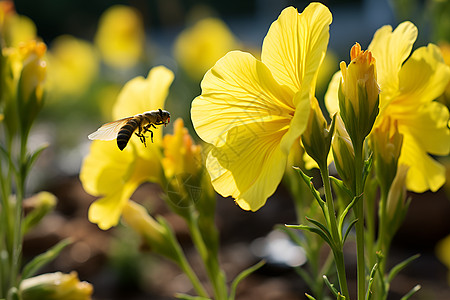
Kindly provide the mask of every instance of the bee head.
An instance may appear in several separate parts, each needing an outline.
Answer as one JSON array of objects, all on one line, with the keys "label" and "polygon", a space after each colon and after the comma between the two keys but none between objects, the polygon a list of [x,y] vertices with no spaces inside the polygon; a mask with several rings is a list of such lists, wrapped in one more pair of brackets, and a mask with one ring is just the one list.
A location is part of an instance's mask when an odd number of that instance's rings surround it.
[{"label": "bee head", "polygon": [[159,109],[159,114],[161,118],[165,125],[167,125],[170,121],[170,113],[168,111]]}]

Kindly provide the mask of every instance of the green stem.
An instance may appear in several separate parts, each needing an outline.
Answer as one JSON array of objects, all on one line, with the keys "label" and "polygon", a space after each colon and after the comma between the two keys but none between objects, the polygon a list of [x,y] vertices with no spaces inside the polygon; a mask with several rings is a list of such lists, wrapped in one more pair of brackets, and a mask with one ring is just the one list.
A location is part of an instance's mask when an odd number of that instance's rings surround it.
[{"label": "green stem", "polygon": [[182,255],[179,255],[178,262],[177,262],[179,266],[182,270],[188,277],[192,284],[194,289],[198,295],[205,298],[209,298],[209,296],[195,273],[192,269],[190,265],[187,261],[187,260],[183,253]]},{"label": "green stem", "polygon": [[[365,300],[365,292],[366,282],[365,272],[364,229],[364,203],[363,199],[359,199],[355,204],[354,209],[355,215],[358,220],[355,225],[356,234],[357,252],[357,290],[358,300]],[[364,189],[363,184],[363,169],[364,165],[363,156],[363,149],[362,144],[358,145],[354,145],[355,155],[355,170],[356,190],[355,196],[358,196],[362,194]]]},{"label": "green stem", "polygon": [[346,277],[345,266],[343,252],[343,248],[342,237],[338,230],[337,222],[335,213],[334,204],[331,191],[331,185],[329,177],[328,169],[326,165],[321,165],[323,166],[319,166],[325,191],[326,202],[329,224],[331,228],[331,233],[334,244],[332,248],[333,253],[337,270],[338,278],[342,294],[344,295],[346,299],[350,299],[349,295],[347,282]]},{"label": "green stem", "polygon": [[206,246],[198,226],[197,217],[197,213],[191,208],[190,219],[188,224],[193,241],[204,263],[206,268],[207,274],[213,286],[215,299],[218,300],[227,300],[228,297],[226,284],[224,275],[219,266],[218,259],[217,255],[211,255],[211,253]]}]

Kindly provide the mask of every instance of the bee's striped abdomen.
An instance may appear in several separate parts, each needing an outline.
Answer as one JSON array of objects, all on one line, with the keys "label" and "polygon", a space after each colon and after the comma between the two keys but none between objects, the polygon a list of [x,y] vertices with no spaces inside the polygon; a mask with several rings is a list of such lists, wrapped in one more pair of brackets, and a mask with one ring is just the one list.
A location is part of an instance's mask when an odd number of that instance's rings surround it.
[{"label": "bee's striped abdomen", "polygon": [[117,144],[119,149],[122,150],[125,148],[131,137],[134,131],[138,128],[139,124],[139,121],[135,119],[130,119],[120,130],[117,136]]}]

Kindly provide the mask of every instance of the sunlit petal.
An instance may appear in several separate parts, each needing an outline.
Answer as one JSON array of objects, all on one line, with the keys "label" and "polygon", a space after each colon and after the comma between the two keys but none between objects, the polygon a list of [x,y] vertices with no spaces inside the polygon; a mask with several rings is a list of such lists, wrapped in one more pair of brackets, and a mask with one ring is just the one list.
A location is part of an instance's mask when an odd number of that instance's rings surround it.
[{"label": "sunlit petal", "polygon": [[299,90],[302,85],[308,85],[314,92],[314,87],[319,67],[325,55],[329,37],[329,26],[332,21],[332,16],[327,7],[319,3],[311,3],[300,15],[296,8],[290,7],[283,10],[278,19],[271,26],[263,44],[261,59],[270,69],[274,77],[281,85],[285,85],[295,92]]},{"label": "sunlit petal", "polygon": [[122,186],[126,181],[135,160],[132,154],[132,147],[128,147],[121,151],[118,148],[115,140],[113,141],[93,141],[90,150],[89,155],[85,158],[80,171],[80,178],[84,189],[90,194],[96,196],[100,196],[108,194],[119,186]]},{"label": "sunlit petal", "polygon": [[[413,52],[411,56],[402,67],[399,73],[399,87],[401,91],[401,97],[394,101],[396,105],[401,106],[414,105],[413,109],[420,105],[434,100],[444,92],[450,78],[450,67],[446,65],[439,49],[436,45],[430,44],[426,47],[422,47]],[[412,98],[416,101],[411,101]]]},{"label": "sunlit petal", "polygon": [[221,147],[213,148],[208,156],[207,163],[207,168],[210,174],[213,185],[217,192],[224,196],[232,196],[240,207],[246,210],[250,210],[255,211],[265,204],[268,197],[273,194],[281,180],[284,172],[287,156],[280,148],[279,141],[285,130],[280,129],[280,125],[276,122],[272,122],[268,124],[264,124],[264,128],[260,127],[260,124],[256,123],[235,127],[229,131],[226,144]]},{"label": "sunlit petal", "polygon": [[229,130],[235,127],[257,122],[262,123],[283,120],[287,126],[294,113],[294,108],[292,103],[293,95],[289,90],[280,86],[273,78],[268,68],[248,53],[233,51],[218,61],[214,67],[206,74],[202,82],[202,95],[196,98],[192,103],[191,115],[195,129],[200,137],[206,142],[220,146],[226,141],[226,135]]},{"label": "sunlit petal", "polygon": [[131,116],[152,110],[163,109],[164,107],[165,100],[169,91],[169,88],[174,78],[174,73],[162,65],[151,69],[146,79],[140,76],[133,79],[126,83],[122,89],[114,106],[113,111],[113,117],[115,120]]},{"label": "sunlit petal", "polygon": [[339,106],[338,93],[339,85],[341,81],[342,77],[342,75],[341,71],[337,71],[333,76],[329,84],[327,91],[325,95],[325,104],[330,116],[331,116],[339,111]]},{"label": "sunlit petal", "polygon": [[450,131],[447,126],[447,123],[449,119],[449,111],[443,104],[436,102],[432,102],[427,105],[423,106],[420,111],[418,111],[414,114],[407,115],[403,118],[399,120],[399,130],[409,135],[420,144],[424,151],[436,155],[447,155],[450,151]]},{"label": "sunlit petal", "polygon": [[96,200],[89,208],[88,215],[89,221],[98,225],[101,230],[106,230],[118,224],[122,211],[124,207],[127,203],[132,194],[138,186],[136,182],[132,182],[127,184],[123,186],[116,186],[106,197]]},{"label": "sunlit petal", "polygon": [[[398,90],[399,84],[399,80],[398,75],[403,63],[410,54],[413,44],[417,37],[418,31],[414,24],[410,22],[402,22],[393,32],[391,26],[387,25],[379,29],[375,34],[372,41],[368,47],[368,50],[371,51],[376,61],[377,75],[378,82],[381,88],[381,94],[395,95]],[[387,104],[383,102],[383,96],[380,100],[380,106],[381,110]]]},{"label": "sunlit petal", "polygon": [[439,163],[427,154],[422,144],[420,144],[411,136],[405,133],[403,141],[402,152],[399,159],[399,164],[404,164],[410,166],[407,176],[407,189],[414,192],[422,193],[429,189],[432,191],[436,191],[445,183],[445,168]]}]

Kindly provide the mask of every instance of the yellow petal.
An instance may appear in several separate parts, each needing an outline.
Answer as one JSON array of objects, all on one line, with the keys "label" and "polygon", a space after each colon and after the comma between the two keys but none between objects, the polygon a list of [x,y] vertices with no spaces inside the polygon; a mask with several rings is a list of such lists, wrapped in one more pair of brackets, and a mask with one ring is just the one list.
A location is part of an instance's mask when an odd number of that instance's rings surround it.
[{"label": "yellow petal", "polygon": [[413,52],[410,58],[405,63],[401,69],[399,75],[399,86],[401,93],[400,99],[395,100],[395,104],[400,106],[411,105],[411,99],[415,99],[415,105],[432,101],[441,95],[444,91],[450,79],[450,67],[446,65],[439,49],[436,45],[430,44],[426,47],[422,47]]},{"label": "yellow petal", "polygon": [[140,76],[139,76],[131,80],[124,85],[113,108],[113,117],[115,120],[131,116],[152,110],[163,109],[170,86],[174,78],[174,73],[162,65],[151,69],[146,79]]},{"label": "yellow petal", "polygon": [[132,194],[138,186],[137,182],[132,182],[122,186],[116,186],[115,189],[108,191],[110,192],[106,197],[96,200],[89,208],[88,215],[89,221],[98,225],[100,229],[105,230],[117,225],[119,221],[122,211]]},{"label": "yellow petal", "polygon": [[85,190],[90,194],[95,196],[99,196],[108,194],[119,186],[122,186],[126,181],[135,160],[132,154],[132,147],[127,147],[122,151],[119,150],[114,139],[114,141],[94,141],[92,142],[89,155],[84,160],[80,172],[80,179]]},{"label": "yellow petal", "polygon": [[329,37],[329,26],[332,21],[332,16],[327,7],[319,3],[311,3],[300,15],[294,7],[289,7],[283,10],[278,19],[272,24],[264,41],[262,49],[262,60],[269,68],[272,72],[274,77],[281,85],[285,85],[295,92],[299,90],[302,85],[308,85],[313,91],[319,67],[324,57],[328,43]]},{"label": "yellow petal", "polygon": [[214,67],[207,72],[202,82],[202,95],[192,101],[191,118],[198,135],[205,141],[218,146],[223,145],[226,140],[226,135],[229,130],[235,127],[257,122],[263,124],[275,121],[284,122],[287,126],[294,113],[293,100],[293,93],[288,89],[279,85],[273,78],[268,68],[261,62],[257,60],[250,54],[238,51],[232,51],[218,61]]},{"label": "yellow petal", "polygon": [[401,133],[405,132],[412,136],[423,148],[427,152],[431,154],[444,156],[449,154],[450,150],[450,129],[446,126],[449,119],[449,111],[443,104],[436,102],[432,102],[427,105],[424,105],[421,109],[413,114],[407,114],[401,119],[399,119],[399,129]]},{"label": "yellow petal", "polygon": [[404,134],[402,150],[399,160],[399,165],[404,164],[410,166],[407,176],[407,189],[414,192],[421,193],[427,191],[427,190],[436,191],[445,183],[445,168],[439,163],[428,155],[423,147],[409,134]]},{"label": "yellow petal", "polygon": [[325,104],[328,112],[330,116],[331,116],[338,112],[339,110],[339,105],[338,92],[340,83],[342,79],[342,75],[341,71],[337,71],[333,76],[329,84],[327,91],[325,95]]},{"label": "yellow petal", "polygon": [[268,197],[272,195],[275,191],[282,178],[285,168],[287,156],[280,148],[280,140],[285,131],[280,129],[279,124],[274,122],[266,124],[263,129],[260,124],[256,123],[235,127],[228,133],[227,143],[221,147],[213,147],[208,156],[207,161],[207,168],[211,176],[212,183],[216,191],[225,197],[230,196],[236,199],[237,204],[243,209],[255,211],[265,204]]},{"label": "yellow petal", "polygon": [[[376,61],[377,75],[378,82],[381,89],[381,95],[386,94],[394,96],[398,90],[399,84],[399,80],[398,75],[403,63],[410,54],[413,44],[417,37],[418,31],[414,24],[408,21],[401,23],[393,32],[391,26],[387,25],[377,30],[368,48],[372,53]],[[380,108],[382,109],[388,103],[383,103],[383,96],[380,100]]]}]

